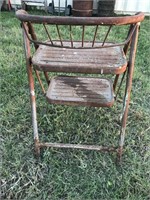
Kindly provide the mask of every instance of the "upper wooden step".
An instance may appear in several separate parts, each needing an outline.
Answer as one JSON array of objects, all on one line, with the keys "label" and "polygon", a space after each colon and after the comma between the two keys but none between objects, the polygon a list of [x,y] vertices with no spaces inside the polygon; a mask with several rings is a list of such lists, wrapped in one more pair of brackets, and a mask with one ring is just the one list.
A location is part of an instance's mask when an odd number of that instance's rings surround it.
[{"label": "upper wooden step", "polygon": [[[53,47],[42,45],[41,44],[35,53],[32,59],[34,66],[37,70],[53,72],[60,72],[77,73],[106,74],[119,74],[125,71],[126,69],[127,63],[126,58],[122,49],[123,48],[118,46],[114,47],[95,49],[81,49],[73,48],[75,49],[67,48],[63,48]],[[91,47],[92,43],[88,42],[84,42],[84,47]],[[74,46],[78,47],[81,46],[81,42],[74,42]],[[68,42],[64,42],[63,40],[63,44],[64,46],[68,46],[72,45]],[[100,44],[100,43],[95,44],[95,46],[101,45]],[[60,46],[60,41],[59,44]]]},{"label": "upper wooden step", "polygon": [[47,93],[47,99],[49,103],[61,104],[70,105],[88,106],[101,107],[108,107],[112,106],[114,102],[113,89],[111,81],[104,79],[88,77],[70,77],[60,76],[52,78]]}]

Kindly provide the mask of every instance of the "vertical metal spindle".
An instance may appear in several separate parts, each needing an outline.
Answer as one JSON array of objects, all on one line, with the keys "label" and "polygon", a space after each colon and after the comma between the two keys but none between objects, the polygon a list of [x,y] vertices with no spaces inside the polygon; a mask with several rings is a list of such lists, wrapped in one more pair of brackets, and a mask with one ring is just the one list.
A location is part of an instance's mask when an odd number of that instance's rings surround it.
[{"label": "vertical metal spindle", "polygon": [[73,44],[72,31],[72,26],[70,25],[69,27],[70,35],[71,46],[73,49]]},{"label": "vertical metal spindle", "polygon": [[120,75],[118,73],[115,77],[113,85],[113,87],[114,93],[116,90],[116,88],[119,78]]},{"label": "vertical metal spindle", "polygon": [[85,29],[85,25],[83,25],[82,28],[82,48],[84,45],[84,37]]},{"label": "vertical metal spindle", "polygon": [[97,24],[95,31],[93,40],[92,45],[93,48],[94,46],[97,34],[98,29],[98,25]]},{"label": "vertical metal spindle", "polygon": [[58,25],[56,25],[56,27],[59,38],[61,45],[62,46],[63,46],[63,42],[62,41],[61,36]]},{"label": "vertical metal spindle", "polygon": [[[127,70],[123,73],[123,74],[119,85],[115,96],[115,98],[116,100],[119,93],[121,87],[123,83],[123,81],[125,77]],[[114,92],[116,91],[116,87],[120,74],[117,74],[115,78],[113,86]]]},{"label": "vertical metal spindle", "polygon": [[53,46],[53,42],[47,28],[45,24],[43,23],[44,28],[46,32],[51,43]]},{"label": "vertical metal spindle", "polygon": [[47,72],[44,72],[44,75],[48,85],[49,85],[50,81],[49,77]]},{"label": "vertical metal spindle", "polygon": [[113,25],[109,26],[109,28],[107,32],[103,42],[102,45],[103,47],[104,45],[110,31],[112,27],[112,26]]},{"label": "vertical metal spindle", "polygon": [[38,81],[44,94],[46,93],[46,92],[43,86],[42,82],[40,78],[39,71],[35,70],[34,70],[36,74]]}]

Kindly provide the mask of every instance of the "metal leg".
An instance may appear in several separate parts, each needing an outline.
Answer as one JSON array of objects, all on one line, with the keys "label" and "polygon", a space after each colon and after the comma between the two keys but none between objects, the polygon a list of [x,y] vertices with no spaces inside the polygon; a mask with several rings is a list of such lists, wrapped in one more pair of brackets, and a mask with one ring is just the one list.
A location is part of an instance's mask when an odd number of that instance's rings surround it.
[{"label": "metal leg", "polygon": [[48,85],[49,85],[50,81],[49,77],[47,72],[44,72],[44,75]]},{"label": "metal leg", "polygon": [[115,77],[115,79],[113,85],[114,92],[115,92],[118,81],[119,77],[119,75],[118,73]]},{"label": "metal leg", "polygon": [[125,137],[125,132],[127,119],[128,111],[130,96],[129,91],[130,87],[131,86],[127,87],[126,88],[123,104],[123,110],[121,118],[121,123],[120,138],[119,142],[118,157],[118,162],[120,163],[122,158],[123,150],[124,143]]},{"label": "metal leg", "polygon": [[[25,32],[23,29],[24,40],[24,44],[26,60],[27,71],[29,83],[30,99],[31,103],[32,119],[33,130],[34,136],[35,152],[36,156],[39,156],[40,154],[39,140],[38,131],[37,119],[36,106],[36,101],[34,87],[33,69],[32,67],[31,60],[30,43],[25,34]],[[28,31],[28,26],[25,24],[26,31]]]},{"label": "metal leg", "polygon": [[135,57],[137,45],[138,33],[139,27],[139,23],[136,27],[135,32],[134,32],[131,44],[129,60],[129,63],[127,71],[127,76],[125,92],[124,100],[123,105],[123,109],[121,123],[120,138],[119,142],[118,157],[118,161],[121,162],[123,150],[123,148],[125,136],[126,123],[127,121],[128,112],[130,97],[131,90],[132,84],[132,80],[134,68]]},{"label": "metal leg", "polygon": [[31,102],[32,119],[33,130],[34,136],[35,152],[36,156],[39,156],[40,154],[40,148],[38,144],[39,144],[38,128],[37,121],[36,105],[36,101],[34,88],[34,84],[33,73],[32,66],[31,64],[27,66],[28,73],[29,85],[30,96]]},{"label": "metal leg", "polygon": [[115,98],[117,101],[117,97],[119,93],[121,87],[126,74],[127,69],[123,74],[119,85],[116,93]]}]

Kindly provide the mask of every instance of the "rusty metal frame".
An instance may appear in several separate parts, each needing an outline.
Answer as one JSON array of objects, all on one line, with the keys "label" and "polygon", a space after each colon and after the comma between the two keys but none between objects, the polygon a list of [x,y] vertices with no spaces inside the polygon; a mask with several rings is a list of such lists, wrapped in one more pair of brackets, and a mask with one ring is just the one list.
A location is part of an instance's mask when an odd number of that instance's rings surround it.
[{"label": "rusty metal frame", "polygon": [[[125,136],[125,132],[127,119],[129,103],[130,99],[130,95],[132,84],[133,73],[134,67],[135,57],[137,45],[139,27],[141,23],[136,21],[136,22],[133,26],[131,25],[133,29],[132,28],[131,34],[129,38],[127,41],[125,48],[125,55],[130,45],[130,50],[128,66],[123,78],[124,80],[125,74],[126,76],[126,85],[123,103],[123,110],[121,116],[121,127],[120,134],[119,147],[109,147],[93,145],[72,144],[54,143],[43,143],[39,141],[38,130],[37,116],[36,107],[36,100],[34,88],[34,81],[33,72],[34,72],[31,60],[30,41],[30,40],[27,33],[31,33],[30,34],[33,40],[36,40],[36,36],[33,29],[31,22],[24,22],[28,20],[26,18],[25,20],[22,24],[23,30],[24,44],[26,61],[27,71],[29,83],[30,98],[31,102],[32,118],[33,132],[34,134],[35,152],[38,157],[40,154],[40,148],[45,147],[65,148],[82,149],[93,150],[102,151],[106,151],[110,152],[113,151],[117,152],[118,156],[118,160],[121,161],[123,150]],[[42,85],[39,75],[37,71],[35,71],[40,84],[43,90],[44,93],[45,91]],[[119,77],[117,74],[116,79],[114,85],[114,90],[115,88]],[[47,81],[47,83],[49,83],[49,79],[47,73],[45,73],[45,77]],[[144,19],[144,15],[140,15],[140,20],[139,19],[137,20],[141,21]],[[34,43],[36,49],[38,48],[38,44]],[[20,21],[23,21],[22,15]],[[95,41],[95,32],[93,42]],[[97,33],[97,30],[98,26],[97,26],[96,31]],[[121,21],[118,22],[121,23]],[[131,24],[131,19],[130,22]],[[84,33],[84,28],[83,31]]]},{"label": "rusty metal frame", "polygon": [[31,103],[32,119],[33,132],[34,136],[35,150],[36,155],[39,155],[40,153],[39,143],[38,126],[37,119],[36,104],[36,100],[34,86],[33,69],[31,62],[31,55],[30,42],[27,38],[25,33],[25,29],[28,30],[28,28],[27,23],[24,27],[23,31],[24,45],[26,61],[27,72],[28,76],[29,85],[30,99]]},{"label": "rusty metal frame", "polygon": [[131,24],[135,24],[139,22],[144,20],[144,14],[141,12],[136,14],[132,16],[111,17],[73,17],[63,16],[59,17],[53,16],[47,16],[31,15],[26,12],[27,11],[22,10],[18,10],[16,13],[17,18],[21,21],[24,22],[28,22],[42,24],[43,22],[47,24],[62,25],[109,25],[120,25]]},{"label": "rusty metal frame", "polygon": [[113,147],[108,147],[96,145],[91,145],[75,144],[70,144],[70,143],[68,144],[64,143],[66,144],[62,143],[40,143],[39,141],[38,146],[41,147],[47,147],[62,148],[68,148],[77,149],[86,150],[90,150],[105,151],[110,152],[114,151],[118,152],[117,148]]},{"label": "rusty metal frame", "polygon": [[133,74],[134,70],[135,56],[137,48],[138,34],[139,32],[140,22],[136,24],[136,29],[133,35],[131,43],[129,59],[129,62],[127,70],[127,78],[125,92],[123,104],[123,109],[121,119],[121,125],[120,138],[119,142],[118,157],[119,161],[121,161],[123,150],[124,143],[125,137],[126,122],[127,122],[128,111],[130,99],[130,95],[131,91],[132,83]]},{"label": "rusty metal frame", "polygon": [[[60,40],[61,45],[57,45],[52,43],[51,44],[46,42],[37,41],[35,38],[35,40],[30,37],[28,33],[29,32],[25,30],[27,29],[24,29],[27,37],[29,41],[35,44],[36,45],[43,45],[52,47],[63,48],[61,47],[65,48],[69,48],[68,49],[72,48],[73,50],[73,48],[78,49],[94,49],[107,48],[119,46],[123,46],[129,43],[135,30],[136,26],[134,26],[130,32],[130,34],[129,34],[127,39],[124,41],[120,43],[117,43],[108,45],[108,42],[106,46],[104,45],[107,37],[109,33],[112,26],[110,26],[106,35],[106,38],[105,36],[103,43],[102,41],[102,45],[100,42],[100,46],[96,46],[94,47],[92,42],[92,46],[90,47],[85,47],[83,46],[84,30],[84,24],[83,27],[83,32],[82,39],[81,43],[82,41],[82,46],[80,47],[74,47],[64,46],[62,43],[62,42],[59,31],[58,26],[57,24],[56,28],[57,26],[57,29]],[[22,24],[24,28],[24,23],[22,23]]]},{"label": "rusty metal frame", "polygon": [[[125,56],[126,56],[130,46],[131,42],[130,33],[131,35],[130,31],[131,32],[134,26],[136,28],[135,24],[131,24],[128,32],[127,38],[128,39],[125,39],[129,41],[125,44],[123,49],[124,51]],[[118,87],[118,89],[116,93],[115,99],[117,99],[117,97],[121,87],[126,74],[127,70],[123,73],[123,77],[122,75],[121,81]],[[120,76],[120,74],[117,74],[114,80],[113,89],[114,87],[114,93],[116,91],[116,87]],[[130,39],[128,40],[129,37]],[[128,65],[127,66],[128,68]]]}]

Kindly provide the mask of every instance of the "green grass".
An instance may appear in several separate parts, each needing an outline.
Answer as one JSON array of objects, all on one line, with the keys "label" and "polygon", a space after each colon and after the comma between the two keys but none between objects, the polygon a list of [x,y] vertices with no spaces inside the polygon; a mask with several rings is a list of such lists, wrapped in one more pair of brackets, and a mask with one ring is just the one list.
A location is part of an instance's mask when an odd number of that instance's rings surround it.
[{"label": "green grass", "polygon": [[[1,172],[1,199],[29,200],[34,199],[42,199],[93,200],[97,199],[100,200],[109,199],[116,200],[120,199],[133,200],[146,200],[150,199],[149,193],[150,189],[149,174],[150,170],[149,153],[148,149],[149,144],[150,120],[149,116],[150,110],[150,85],[149,81],[150,73],[150,65],[149,60],[150,50],[149,25],[150,23],[148,18],[142,23],[140,33],[132,91],[130,108],[126,133],[127,131],[122,167],[115,164],[116,155],[112,154],[87,151],[56,149],[44,149],[42,157],[38,160],[34,159],[33,148],[33,133],[31,125],[31,118],[27,78],[25,66],[24,51],[22,45],[22,34],[19,22],[15,17],[14,13],[2,12],[1,14],[2,26],[0,39],[1,41],[0,58],[1,90],[1,153],[2,157]],[[110,109],[83,108],[75,107],[47,105],[39,90],[38,93],[38,121],[40,121],[40,138],[44,141],[70,142],[75,143],[80,142],[93,144],[93,143],[109,145],[118,143],[118,128],[117,117],[121,106],[116,105]]]}]

